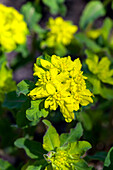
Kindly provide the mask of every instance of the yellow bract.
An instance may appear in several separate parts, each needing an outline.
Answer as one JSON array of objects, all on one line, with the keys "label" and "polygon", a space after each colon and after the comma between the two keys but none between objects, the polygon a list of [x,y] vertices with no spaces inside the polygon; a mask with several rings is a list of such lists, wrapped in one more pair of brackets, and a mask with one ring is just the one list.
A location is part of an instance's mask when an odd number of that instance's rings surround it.
[{"label": "yellow bract", "polygon": [[107,83],[113,85],[113,69],[110,69],[110,67],[111,61],[107,58],[109,57],[103,57],[99,62],[99,57],[96,55],[94,55],[94,57],[90,59],[91,58],[87,58],[86,60],[86,64],[87,64],[89,69],[92,73],[97,75],[98,79],[100,79],[103,83]]},{"label": "yellow bract", "polygon": [[26,36],[28,33],[28,31],[26,23],[24,22],[23,15],[22,15],[16,10],[12,7],[7,7],[1,4],[0,5],[0,44],[2,49],[7,51],[11,51],[15,49],[17,44],[22,44],[26,42]]},{"label": "yellow bract", "polygon": [[72,168],[71,165],[74,161],[74,164],[76,162],[75,158],[74,158],[65,151],[64,150],[60,150],[55,153],[53,155],[50,159],[51,164],[52,162],[52,167],[56,169],[57,170],[61,169],[62,170],[67,170]]},{"label": "yellow bract", "polygon": [[46,156],[46,160],[51,163],[53,169],[56,170],[67,170],[75,168],[73,166],[73,164],[75,164],[80,161],[80,155],[78,153],[74,154],[70,153],[70,149],[66,150],[61,150],[61,148],[57,148],[56,152],[50,151]]},{"label": "yellow bract", "polygon": [[35,64],[34,67],[34,75],[39,77],[37,78],[39,78],[36,84],[37,87],[32,90],[28,95],[34,100],[42,98],[45,98],[45,108],[50,108],[50,110],[56,110],[59,105],[60,109],[67,122],[71,122],[74,118],[74,114],[73,111],[78,111],[79,107],[80,104],[84,106],[88,105],[88,104],[93,102],[92,97],[91,99],[92,94],[87,88],[86,90],[86,85],[85,80],[86,78],[81,70],[82,65],[79,59],[79,58],[72,61],[70,56],[62,58],[58,56],[54,55],[52,55],[51,60],[51,62],[41,59],[39,59],[42,67],[39,66]]},{"label": "yellow bract", "polygon": [[59,17],[55,18],[57,19],[50,18],[48,23],[48,27],[46,27],[50,30],[47,35],[47,39],[46,42],[49,47],[53,47],[57,44],[61,43],[65,45],[71,44],[70,43],[71,41],[75,32],[77,31],[78,27],[76,25],[72,25],[69,21],[64,21],[63,18]]}]

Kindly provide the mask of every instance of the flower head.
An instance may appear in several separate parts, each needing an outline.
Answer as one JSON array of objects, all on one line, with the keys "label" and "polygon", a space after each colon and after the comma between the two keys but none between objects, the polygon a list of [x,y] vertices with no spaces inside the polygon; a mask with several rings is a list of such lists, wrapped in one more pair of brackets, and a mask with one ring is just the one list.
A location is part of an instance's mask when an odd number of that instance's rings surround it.
[{"label": "flower head", "polygon": [[73,25],[68,21],[64,21],[63,18],[59,17],[55,18],[57,19],[50,18],[48,23],[48,27],[46,27],[50,30],[47,35],[47,45],[51,47],[54,47],[56,44],[61,43],[64,45],[66,45],[70,44],[70,43],[72,39],[74,34],[77,30],[78,29],[77,26]]},{"label": "flower head", "polygon": [[74,115],[73,111],[78,111],[79,107],[80,104],[84,106],[88,105],[88,104],[93,102],[92,97],[91,99],[92,94],[87,88],[86,90],[86,85],[85,80],[86,78],[81,70],[82,65],[79,59],[79,58],[72,61],[70,56],[62,58],[58,56],[54,55],[52,55],[51,60],[51,62],[42,59],[38,59],[36,60],[40,60],[41,66],[41,67],[35,64],[34,71],[34,75],[39,77],[37,78],[39,78],[36,84],[37,87],[32,90],[28,95],[34,100],[42,98],[45,98],[45,108],[50,108],[50,110],[56,110],[59,105],[60,109],[60,110],[65,118],[65,119],[68,123],[74,119]]},{"label": "flower head", "polygon": [[[82,156],[84,155],[87,150],[91,148],[91,146],[88,142],[84,141],[79,141],[75,142],[69,143],[67,145],[63,147],[64,146],[56,148],[56,150],[55,151],[51,151],[44,155],[45,159],[51,164],[53,169],[58,170],[64,170],[75,169],[76,165],[81,163],[82,162],[83,162]],[[83,147],[86,146],[86,148]],[[86,145],[83,145],[84,144]]]},{"label": "flower head", "polygon": [[89,69],[93,74],[97,75],[98,79],[102,81],[103,83],[107,83],[113,85],[113,69],[110,69],[110,65],[111,63],[109,59],[107,58],[109,57],[103,57],[99,62],[99,57],[96,55],[95,54],[93,58],[87,58],[86,60],[86,64],[87,64]]},{"label": "flower head", "polygon": [[7,51],[11,51],[15,49],[17,44],[21,44],[25,43],[26,39],[26,35],[28,34],[28,31],[26,23],[24,22],[23,15],[21,14],[16,10],[12,7],[7,7],[1,4],[0,5],[0,43],[1,47]]},{"label": "flower head", "polygon": [[47,154],[46,156],[46,160],[50,162],[51,163],[53,168],[55,168],[57,170],[67,170],[72,168],[74,162],[75,164],[78,160],[79,162],[79,156],[77,155],[72,155],[68,153],[69,152],[65,150],[61,150],[59,147],[56,152],[52,151]]}]

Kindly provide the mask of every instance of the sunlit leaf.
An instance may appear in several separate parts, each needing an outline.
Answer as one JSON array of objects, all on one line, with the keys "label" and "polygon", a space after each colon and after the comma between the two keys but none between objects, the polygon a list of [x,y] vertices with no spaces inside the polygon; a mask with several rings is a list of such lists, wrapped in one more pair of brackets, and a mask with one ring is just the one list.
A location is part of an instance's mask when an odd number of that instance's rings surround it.
[{"label": "sunlit leaf", "polygon": [[88,3],[84,10],[80,19],[80,25],[81,29],[85,29],[88,25],[88,24],[92,23],[98,18],[105,15],[106,12],[105,11],[103,4],[99,1],[92,1]]},{"label": "sunlit leaf", "polygon": [[61,134],[60,138],[61,146],[71,142],[74,142],[78,140],[83,134],[83,130],[81,124],[82,123],[78,123],[75,128],[70,130],[70,133],[65,133]]},{"label": "sunlit leaf", "polygon": [[48,113],[47,109],[46,111],[43,105],[43,100],[34,100],[36,101],[31,101],[31,107],[30,108],[26,110],[26,118],[27,116],[28,120],[33,121],[39,121],[39,118],[43,117],[47,117]]},{"label": "sunlit leaf", "polygon": [[48,120],[43,120],[44,124],[48,126],[47,132],[46,133],[43,138],[43,148],[48,151],[51,151],[60,146],[60,141],[59,136],[56,130],[51,124]]},{"label": "sunlit leaf", "polygon": [[20,94],[24,94],[25,95],[29,93],[34,87],[34,83],[31,81],[27,80],[23,80],[19,83],[18,83],[17,87],[17,91],[16,91],[18,96],[20,96]]}]

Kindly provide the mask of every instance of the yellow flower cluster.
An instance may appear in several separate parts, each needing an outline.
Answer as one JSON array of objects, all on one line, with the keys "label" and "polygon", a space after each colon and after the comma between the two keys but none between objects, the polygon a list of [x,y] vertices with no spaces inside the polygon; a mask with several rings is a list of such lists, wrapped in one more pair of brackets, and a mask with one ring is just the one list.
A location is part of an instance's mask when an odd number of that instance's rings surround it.
[{"label": "yellow flower cluster", "polygon": [[63,45],[67,45],[70,44],[71,41],[75,32],[77,31],[78,27],[74,25],[73,25],[68,21],[64,21],[63,18],[59,17],[55,18],[57,19],[50,18],[48,24],[48,29],[50,30],[47,35],[47,39],[46,42],[49,47],[53,47],[57,44],[62,43]]},{"label": "yellow flower cluster", "polygon": [[73,155],[68,153],[68,151],[64,150],[57,149],[57,152],[49,152],[48,155],[48,161],[50,161],[52,165],[53,169],[58,170],[67,170],[72,169],[72,164],[78,162],[79,160],[79,155],[75,155],[75,154]]},{"label": "yellow flower cluster", "polygon": [[87,58],[86,60],[86,64],[87,64],[89,69],[93,74],[97,75],[98,79],[102,81],[103,83],[107,83],[113,85],[113,69],[110,69],[111,61],[107,58],[109,57],[103,57],[99,62],[99,57],[96,55],[94,55],[93,58]]},{"label": "yellow flower cluster", "polygon": [[28,32],[27,26],[23,19],[23,15],[22,15],[16,10],[12,7],[7,7],[1,4],[0,5],[0,44],[2,49],[7,51],[11,51],[15,49],[17,44],[21,44],[25,43],[26,39],[26,34],[27,36]]},{"label": "yellow flower cluster", "polygon": [[37,87],[32,90],[28,95],[34,100],[42,98],[46,98],[45,101],[45,108],[51,107],[50,108],[50,110],[56,110],[58,106],[60,106],[60,110],[65,118],[66,122],[70,122],[74,119],[74,115],[73,111],[77,111],[79,108],[79,104],[85,106],[93,102],[92,97],[91,99],[92,94],[87,88],[86,90],[86,86],[85,79],[87,78],[82,75],[84,73],[80,70],[82,66],[79,58],[72,61],[70,56],[62,58],[58,56],[54,55],[52,55],[51,60],[51,62],[47,61],[43,59],[36,59],[40,61],[41,65],[41,67],[36,64],[34,66],[34,76],[38,76],[39,80],[35,83]]}]

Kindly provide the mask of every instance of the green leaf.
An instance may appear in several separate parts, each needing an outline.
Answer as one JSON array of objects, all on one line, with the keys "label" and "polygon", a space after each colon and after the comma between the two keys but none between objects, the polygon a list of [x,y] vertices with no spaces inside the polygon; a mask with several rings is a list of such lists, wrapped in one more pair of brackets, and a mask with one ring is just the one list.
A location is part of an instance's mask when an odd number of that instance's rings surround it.
[{"label": "green leaf", "polygon": [[101,47],[97,44],[95,44],[97,43],[87,37],[86,35],[82,33],[79,33],[75,35],[75,38],[82,44],[86,47],[93,51],[93,52],[97,52],[96,53],[100,51],[101,51]]},{"label": "green leaf", "polygon": [[106,18],[104,21],[104,23],[101,30],[102,34],[103,37],[105,41],[107,41],[109,37],[113,24],[111,19],[110,18]]},{"label": "green leaf", "polygon": [[86,51],[85,49],[85,54],[86,54],[88,59],[92,59],[96,56],[98,56],[92,52],[92,51],[87,49]]},{"label": "green leaf", "polygon": [[109,151],[105,160],[104,165],[104,169],[102,170],[113,170],[113,146]]},{"label": "green leaf", "polygon": [[43,159],[43,155],[45,152],[43,148],[41,143],[34,141],[29,140],[25,138],[21,138],[17,139],[14,143],[16,147],[17,146],[19,148],[23,148],[28,156],[33,159]]},{"label": "green leaf", "polygon": [[55,53],[60,56],[65,56],[67,54],[67,50],[65,46],[64,45],[59,43],[59,45],[58,43],[55,49]]},{"label": "green leaf", "polygon": [[74,153],[82,156],[83,154],[84,156],[85,152],[91,148],[91,144],[89,142],[85,141],[77,141],[79,142],[74,142],[70,144],[70,148],[69,153],[74,154]]},{"label": "green leaf", "polygon": [[22,80],[21,82],[17,84],[17,91],[16,91],[18,96],[20,96],[20,94],[22,94],[27,95],[35,86],[33,82],[28,80]]},{"label": "green leaf", "polygon": [[91,130],[92,128],[92,121],[88,114],[88,113],[83,112],[79,112],[76,116],[77,116],[77,119],[81,122],[82,122],[83,125],[86,130]]},{"label": "green leaf", "polygon": [[83,131],[81,123],[78,123],[76,126],[76,128],[70,130],[70,133],[65,133],[60,135],[60,139],[61,145],[60,143],[61,146],[71,142],[75,142],[76,141],[83,135]]},{"label": "green leaf", "polygon": [[43,100],[34,100],[36,101],[31,101],[31,108],[27,109],[26,112],[26,118],[27,116],[28,120],[33,121],[38,121],[39,119],[39,118],[43,117],[47,117],[48,113],[48,111],[44,109],[43,102]]},{"label": "green leaf", "polygon": [[26,170],[41,170],[42,169],[42,165],[32,165],[28,166]]},{"label": "green leaf", "polygon": [[44,57],[44,59],[50,62],[51,62],[51,56],[47,54],[45,54]]},{"label": "green leaf", "polygon": [[0,55],[0,70],[2,65],[2,64],[7,61],[6,56],[6,54],[4,53]]},{"label": "green leaf", "polygon": [[92,1],[88,3],[84,10],[80,19],[80,28],[84,30],[88,25],[89,24],[93,23],[96,19],[105,15],[106,14],[103,4],[99,1]]},{"label": "green leaf", "polygon": [[0,158],[0,170],[15,170],[15,169],[9,162],[4,160]]},{"label": "green leaf", "polygon": [[24,58],[28,57],[29,53],[28,46],[27,48],[27,43],[21,45],[20,46],[19,44],[15,50],[16,52],[21,53],[22,53],[23,58]]},{"label": "green leaf", "polygon": [[99,79],[98,80],[97,76],[90,74],[85,74],[86,77],[88,77],[87,81],[89,81],[93,86],[93,94],[100,94],[101,92],[101,83]]},{"label": "green leaf", "polygon": [[52,165],[50,164],[46,166],[46,170],[53,170]]},{"label": "green leaf", "polygon": [[92,167],[88,167],[87,163],[82,159],[74,165],[75,169],[78,170],[92,170]]},{"label": "green leaf", "polygon": [[26,111],[30,106],[30,101],[28,100],[24,103],[23,104],[21,108],[16,115],[16,122],[19,127],[24,128],[29,126],[31,122],[26,118]]},{"label": "green leaf", "polygon": [[40,160],[36,160],[35,162],[31,161],[33,162],[29,161],[26,163],[28,164],[26,164],[20,169],[23,170],[40,170],[44,169],[47,164],[47,161],[44,159]]},{"label": "green leaf", "polygon": [[22,104],[28,99],[23,95],[22,94],[18,97],[15,91],[13,92],[9,92],[11,93],[6,94],[4,102],[2,106],[9,109],[16,109],[14,108],[18,109],[22,107],[20,106],[24,105]]},{"label": "green leaf", "polygon": [[17,137],[18,135],[16,130],[11,126],[11,122],[10,117],[6,116],[3,112],[3,117],[1,114],[0,117],[0,148],[7,148],[13,145],[14,141]]},{"label": "green leaf", "polygon": [[113,1],[111,5],[112,11],[113,9]]},{"label": "green leaf", "polygon": [[56,130],[51,124],[48,120],[43,120],[43,123],[48,126],[47,132],[46,133],[43,138],[43,148],[48,151],[51,151],[60,146],[60,141],[59,136]]},{"label": "green leaf", "polygon": [[113,89],[111,87],[111,89],[106,87],[103,87],[102,86],[101,91],[100,95],[104,98],[111,100],[113,99]]},{"label": "green leaf", "polygon": [[67,9],[65,5],[64,4],[60,4],[59,13],[63,16],[65,16],[67,11]]},{"label": "green leaf", "polygon": [[50,1],[46,0],[42,0],[44,4],[48,6],[50,10],[51,13],[54,14],[58,14],[59,13],[63,15],[63,17],[66,13],[66,8],[64,4],[63,5],[64,1],[65,0],[48,0]]},{"label": "green leaf", "polygon": [[37,32],[38,36],[39,37],[41,38],[46,34],[47,30],[43,28],[39,25],[38,24],[33,27],[33,28],[36,34]]},{"label": "green leaf", "polygon": [[35,27],[40,20],[42,16],[38,11],[37,13],[37,11],[31,2],[29,2],[24,5],[22,7],[20,11],[24,16],[26,22],[27,22],[28,26],[32,32],[33,29],[34,30]]}]

